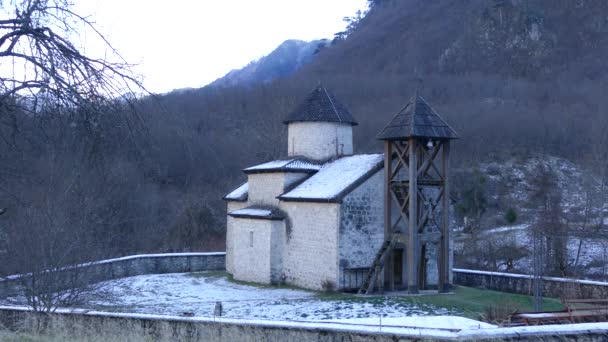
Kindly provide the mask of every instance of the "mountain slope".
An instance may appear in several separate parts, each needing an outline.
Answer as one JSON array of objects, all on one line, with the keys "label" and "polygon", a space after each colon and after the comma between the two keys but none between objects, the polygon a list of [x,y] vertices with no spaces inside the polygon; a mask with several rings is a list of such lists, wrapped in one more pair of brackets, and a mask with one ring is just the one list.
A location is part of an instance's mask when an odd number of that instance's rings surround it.
[{"label": "mountain slope", "polygon": [[[452,163],[455,167],[469,165],[503,155],[548,154],[566,158],[600,173],[605,171],[597,162],[604,159],[608,127],[608,99],[603,94],[608,93],[608,73],[596,72],[588,78],[588,71],[606,68],[602,30],[606,3],[599,1],[574,2],[541,0],[515,1],[385,0],[374,6],[346,39],[321,50],[312,62],[303,66],[292,75],[247,87],[207,87],[185,93],[165,96],[163,102],[185,125],[184,130],[191,133],[190,144],[200,151],[194,154],[202,160],[212,160],[223,167],[221,171],[202,163],[197,170],[206,171],[196,175],[211,185],[209,196],[219,198],[242,178],[240,170],[253,164],[280,157],[286,153],[284,118],[320,80],[349,108],[360,124],[354,131],[356,153],[381,151],[381,144],[375,136],[417,89],[462,137],[454,143]],[[506,43],[519,39],[523,42],[515,47]],[[571,24],[584,18],[582,26]],[[561,23],[571,28],[560,28]]]},{"label": "mountain slope", "polygon": [[250,85],[256,83],[266,83],[278,78],[287,76],[292,74],[304,65],[309,63],[313,60],[320,45],[322,46],[326,44],[326,40],[316,40],[309,42],[298,40],[287,40],[281,44],[268,55],[252,62],[243,68],[239,69],[235,69],[210,84],[212,86],[228,87],[233,86]]}]

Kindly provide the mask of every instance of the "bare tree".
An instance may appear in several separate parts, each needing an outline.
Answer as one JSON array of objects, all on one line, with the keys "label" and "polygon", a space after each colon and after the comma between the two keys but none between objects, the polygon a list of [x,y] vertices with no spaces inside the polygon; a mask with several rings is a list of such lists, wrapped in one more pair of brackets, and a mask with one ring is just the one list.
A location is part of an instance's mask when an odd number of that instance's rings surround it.
[{"label": "bare tree", "polygon": [[[0,71],[0,103],[7,104],[8,97],[16,99],[13,103],[34,111],[41,107],[52,106],[59,108],[72,108],[86,104],[95,104],[127,94],[132,94],[134,90],[142,89],[140,81],[130,70],[131,65],[126,62],[117,51],[98,30],[90,18],[74,12],[72,2],[68,0],[15,0],[9,2],[0,0],[0,8],[4,9],[6,17],[0,19],[0,63],[3,67]],[[85,54],[76,38],[89,32],[88,39],[96,39],[106,46],[106,55],[98,57]]]},{"label": "bare tree", "polygon": [[[137,219],[127,215],[128,207],[121,208],[124,193],[113,178],[108,176],[107,158],[116,158],[104,145],[111,135],[129,136],[104,124],[105,116],[110,115],[115,121],[117,112],[134,114],[123,105],[136,97],[135,92],[145,92],[138,76],[131,72],[131,67],[96,27],[92,19],[75,12],[71,0],[0,0],[0,135],[3,151],[1,162],[0,188],[3,203],[10,207],[1,228],[6,242],[6,269],[28,274],[23,283],[28,303],[36,310],[48,311],[58,306],[67,305],[77,300],[84,286],[76,269],[66,273],[64,267],[102,256],[109,242],[115,241],[109,227],[120,226],[127,220]],[[86,53],[79,37],[86,36],[88,41],[97,40],[106,50],[102,57]],[[119,121],[131,130],[134,124],[142,123],[137,116],[126,115]]]},{"label": "bare tree", "polygon": [[568,255],[567,244],[569,236],[562,209],[562,199],[561,194],[555,173],[550,167],[543,162],[539,162],[535,181],[533,185],[534,189],[532,196],[532,201],[536,203],[538,207],[538,218],[533,228],[533,234],[544,241],[544,256],[542,257],[546,272],[551,275],[565,276],[568,271]]}]

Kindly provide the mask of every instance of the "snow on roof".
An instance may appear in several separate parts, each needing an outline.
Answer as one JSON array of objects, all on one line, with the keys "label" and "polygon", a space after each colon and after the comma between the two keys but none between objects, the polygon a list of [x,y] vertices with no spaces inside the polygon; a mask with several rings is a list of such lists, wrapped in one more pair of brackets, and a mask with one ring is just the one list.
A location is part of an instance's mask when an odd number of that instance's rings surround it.
[{"label": "snow on roof", "polygon": [[232,201],[246,201],[248,197],[248,184],[246,181],[245,183],[241,185],[237,188],[224,197],[225,200]]},{"label": "snow on roof", "polygon": [[247,168],[243,170],[246,174],[252,173],[275,172],[279,171],[286,172],[315,172],[319,170],[322,166],[304,160],[296,159],[290,159],[286,160],[280,160],[272,161],[258,165]]},{"label": "snow on roof", "polygon": [[266,208],[248,207],[242,209],[236,210],[228,213],[228,215],[238,218],[249,218],[258,219],[277,220],[281,220],[285,217],[279,210],[271,208]]},{"label": "snow on roof", "polygon": [[280,200],[287,201],[336,202],[341,200],[343,196],[347,194],[363,181],[371,176],[382,167],[384,158],[383,154],[369,154],[365,155],[356,155],[341,158],[326,164],[314,175],[293,189],[278,197]]}]

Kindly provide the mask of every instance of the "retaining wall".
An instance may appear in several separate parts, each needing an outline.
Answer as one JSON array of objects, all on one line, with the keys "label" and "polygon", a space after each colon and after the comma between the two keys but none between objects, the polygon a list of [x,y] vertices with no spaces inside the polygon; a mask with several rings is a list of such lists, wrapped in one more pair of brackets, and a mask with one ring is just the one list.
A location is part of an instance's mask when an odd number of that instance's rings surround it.
[{"label": "retaining wall", "polygon": [[[49,280],[53,282],[54,290],[60,290],[68,288],[77,283],[78,285],[89,284],[125,277],[148,274],[177,273],[207,271],[225,271],[225,252],[216,253],[177,253],[136,255],[113,259],[104,260],[65,268],[55,272],[49,273]],[[31,281],[31,275],[14,275],[0,279],[0,298],[19,295],[23,293],[23,286]]]},{"label": "retaining wall", "polygon": [[360,342],[367,341],[387,342],[408,341],[521,341],[606,341],[608,330],[608,323],[595,323],[528,327],[496,328],[473,330],[414,328],[390,326],[376,326],[327,322],[286,322],[201,318],[192,318],[99,312],[73,312],[61,309],[51,314],[37,313],[24,308],[0,307],[0,324],[14,330],[17,329],[31,333],[38,331],[43,327],[42,333],[78,340],[87,340],[93,338],[129,340],[178,341],[188,342],[193,341],[262,341],[266,342],[273,341],[323,342],[328,341]]},{"label": "retaining wall", "polygon": [[[529,295],[533,295],[533,276],[508,273],[492,272],[463,269],[453,269],[454,283],[460,285],[474,287],[481,287],[498,291],[505,292]],[[542,285],[543,289],[543,296],[558,298],[576,298],[580,299],[593,298],[608,298],[608,283],[594,281],[552,277],[543,277]]]}]

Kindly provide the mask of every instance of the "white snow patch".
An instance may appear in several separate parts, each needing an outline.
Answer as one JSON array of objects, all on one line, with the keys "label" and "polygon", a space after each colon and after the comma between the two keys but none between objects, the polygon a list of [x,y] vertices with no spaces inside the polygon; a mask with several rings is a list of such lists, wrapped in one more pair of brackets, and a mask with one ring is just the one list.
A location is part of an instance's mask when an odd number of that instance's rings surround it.
[{"label": "white snow patch", "polygon": [[[426,304],[405,302],[396,297],[375,298],[369,301],[354,297],[332,300],[320,299],[315,292],[293,289],[267,287],[257,287],[229,281],[224,274],[215,272],[202,272],[200,273],[184,273],[145,275],[118,279],[99,283],[94,287],[83,308],[97,309],[107,307],[115,311],[162,315],[180,315],[185,312],[193,313],[197,317],[213,317],[215,304],[219,301],[223,304],[224,317],[234,319],[252,319],[282,321],[313,321],[333,319],[367,318],[417,316],[462,314],[460,312]],[[4,304],[25,304],[22,298],[20,303],[18,298],[9,298]]]},{"label": "white snow patch", "polygon": [[244,169],[245,172],[250,171],[258,171],[284,169],[282,170],[305,171],[318,171],[321,167],[320,165],[314,164],[304,160],[292,159],[287,160],[280,160],[272,161]]},{"label": "white snow patch", "polygon": [[255,216],[262,217],[269,217],[273,214],[271,210],[263,209],[247,208],[243,208],[245,209],[241,209],[234,211],[233,211],[228,214],[239,215]]},{"label": "white snow patch", "polygon": [[280,199],[333,199],[355,182],[383,162],[384,157],[383,154],[371,154],[367,155],[357,155],[340,158],[323,166],[320,171],[298,186],[294,189],[280,196]]},{"label": "white snow patch", "polygon": [[232,200],[238,200],[243,199],[244,196],[248,194],[248,182],[245,182],[245,183],[241,185],[237,188],[227,195],[226,194],[225,199]]},{"label": "white snow patch", "polygon": [[330,322],[338,322],[354,324],[375,325],[380,326],[401,327],[408,328],[406,327],[445,329],[458,330],[483,329],[496,328],[497,326],[479,321],[457,316],[413,316],[411,317],[394,317],[376,318],[378,317],[368,318],[342,319],[336,320],[327,320]]},{"label": "white snow patch", "polygon": [[500,272],[482,271],[478,270],[462,269],[454,268],[453,271],[456,272],[464,273],[477,274],[484,275],[499,276],[515,278],[533,278],[533,276],[529,275],[520,274],[508,273]]},{"label": "white snow patch", "polygon": [[520,224],[522,225],[506,226],[499,227],[481,232],[484,234],[492,234],[504,232],[508,232],[516,230],[526,230],[529,228],[529,224]]}]

